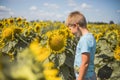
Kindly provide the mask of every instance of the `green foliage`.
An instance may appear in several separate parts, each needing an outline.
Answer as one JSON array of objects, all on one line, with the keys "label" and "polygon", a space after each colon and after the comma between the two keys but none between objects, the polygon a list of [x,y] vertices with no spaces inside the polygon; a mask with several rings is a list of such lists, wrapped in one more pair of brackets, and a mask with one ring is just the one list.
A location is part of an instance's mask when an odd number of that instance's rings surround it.
[{"label": "green foliage", "polygon": [[98,79],[99,80],[119,80],[120,76],[120,69],[118,69],[120,65],[120,62],[115,59],[114,56],[114,51],[116,47],[118,44],[117,45],[118,41],[117,38],[117,34],[115,34],[115,33],[111,31],[111,33],[107,33],[106,31],[106,34],[102,37],[101,37],[97,43],[97,45],[95,57],[95,69],[97,73]]},{"label": "green foliage", "polygon": [[6,55],[1,56],[1,60],[0,62],[2,65],[2,69],[1,71],[3,75],[2,74],[2,78],[0,75],[0,79],[3,80],[34,80],[32,79],[37,80],[45,80],[44,77],[43,73],[42,70],[43,72],[43,67],[41,63],[36,61],[35,60],[35,59],[31,53],[29,49],[25,49],[25,50],[18,54],[17,55],[16,60],[15,60],[12,62],[10,62],[8,56]]},{"label": "green foliage", "polygon": [[[0,80],[45,80],[42,72],[43,70],[42,64],[36,61],[32,54],[31,53],[28,48],[30,43],[32,42],[34,38],[39,38],[42,46],[46,46],[48,37],[45,34],[52,31],[62,29],[60,28],[64,26],[64,24],[59,22],[54,22],[54,23],[50,21],[40,22],[41,21],[35,22],[28,22],[25,20],[19,19],[19,21],[15,19],[14,22],[14,24],[18,27],[23,29],[21,33],[19,31],[14,33],[13,35],[13,39],[6,39],[2,40],[2,36],[1,36],[3,28],[6,27],[10,27],[8,26],[12,24],[7,23],[4,19],[2,23],[2,20],[1,19],[2,26],[0,26],[0,71]],[[114,57],[114,51],[116,47],[116,46],[120,45],[120,26],[116,25],[100,25],[90,24],[92,25],[88,25],[89,29],[92,33],[97,35],[96,39],[98,40],[97,42],[95,58],[95,70],[98,76],[98,80],[119,80],[120,78],[120,71],[119,67],[120,65],[120,61],[117,61]],[[77,38],[72,40],[73,39],[68,38],[67,41],[67,46],[65,46],[65,51],[64,51],[60,53],[51,53],[50,56],[42,63],[53,62],[55,65],[55,69],[56,67],[59,71],[59,75],[57,75],[62,77],[62,80],[72,80],[75,78],[74,71],[74,66],[73,68],[74,62],[76,47],[76,45],[78,41],[78,39]],[[104,76],[103,74],[104,72]]]}]

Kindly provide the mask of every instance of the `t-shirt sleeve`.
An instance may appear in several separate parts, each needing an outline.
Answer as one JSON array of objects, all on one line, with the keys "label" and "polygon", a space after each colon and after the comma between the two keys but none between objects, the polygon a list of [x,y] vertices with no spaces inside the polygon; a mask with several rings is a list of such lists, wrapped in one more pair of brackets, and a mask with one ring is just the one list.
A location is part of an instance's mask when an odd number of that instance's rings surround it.
[{"label": "t-shirt sleeve", "polygon": [[92,52],[90,51],[91,49],[91,41],[88,39],[83,39],[81,43],[81,53],[87,52],[88,53]]}]

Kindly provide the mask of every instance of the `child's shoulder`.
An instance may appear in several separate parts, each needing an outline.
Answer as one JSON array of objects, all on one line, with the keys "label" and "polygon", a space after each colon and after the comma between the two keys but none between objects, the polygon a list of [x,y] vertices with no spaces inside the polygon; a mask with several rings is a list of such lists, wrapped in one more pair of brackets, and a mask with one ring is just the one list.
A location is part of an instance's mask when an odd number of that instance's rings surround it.
[{"label": "child's shoulder", "polygon": [[89,39],[94,38],[92,33],[88,33],[84,35],[80,38],[84,40],[86,39]]},{"label": "child's shoulder", "polygon": [[84,42],[91,43],[95,42],[95,39],[92,33],[87,33],[86,35],[82,36],[80,42],[83,43]]}]

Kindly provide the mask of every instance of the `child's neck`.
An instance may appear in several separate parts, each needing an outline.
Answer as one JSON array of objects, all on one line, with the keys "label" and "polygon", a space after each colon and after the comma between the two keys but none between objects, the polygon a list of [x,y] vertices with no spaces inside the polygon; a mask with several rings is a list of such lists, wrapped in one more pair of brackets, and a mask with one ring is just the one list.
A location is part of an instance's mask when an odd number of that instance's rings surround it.
[{"label": "child's neck", "polygon": [[88,33],[89,33],[88,29],[84,28],[81,29],[82,36]]}]

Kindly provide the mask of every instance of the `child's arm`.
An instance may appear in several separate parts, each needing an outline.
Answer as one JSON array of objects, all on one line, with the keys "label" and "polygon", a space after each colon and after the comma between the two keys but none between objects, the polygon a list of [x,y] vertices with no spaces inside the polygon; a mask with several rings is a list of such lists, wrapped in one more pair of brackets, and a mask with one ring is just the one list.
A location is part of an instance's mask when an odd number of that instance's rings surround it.
[{"label": "child's arm", "polygon": [[90,54],[85,52],[86,53],[82,53],[82,62],[80,67],[78,80],[84,80],[84,77],[88,67],[90,58]]}]

